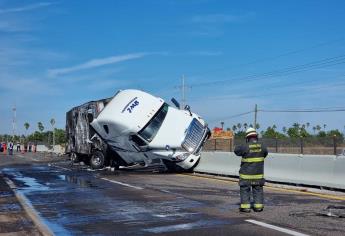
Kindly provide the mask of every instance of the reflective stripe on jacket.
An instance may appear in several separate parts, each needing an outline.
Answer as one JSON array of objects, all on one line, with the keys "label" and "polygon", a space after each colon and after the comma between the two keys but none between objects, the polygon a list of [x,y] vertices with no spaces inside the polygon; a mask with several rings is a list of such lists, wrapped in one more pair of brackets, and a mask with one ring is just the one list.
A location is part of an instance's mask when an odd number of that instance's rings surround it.
[{"label": "reflective stripe on jacket", "polygon": [[253,141],[252,141],[244,145],[238,146],[237,146],[234,151],[237,156],[242,156],[241,167],[239,172],[240,176],[240,179],[247,180],[259,180],[264,178],[264,160],[268,153],[267,148],[263,145],[260,143]]}]

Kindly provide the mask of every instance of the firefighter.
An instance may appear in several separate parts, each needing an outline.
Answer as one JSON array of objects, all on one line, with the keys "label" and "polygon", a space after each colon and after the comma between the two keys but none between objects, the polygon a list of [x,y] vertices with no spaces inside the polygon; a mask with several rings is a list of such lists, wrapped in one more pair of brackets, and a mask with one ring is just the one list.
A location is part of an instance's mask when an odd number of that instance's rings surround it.
[{"label": "firefighter", "polygon": [[254,212],[261,212],[264,207],[263,202],[264,198],[263,193],[263,187],[265,182],[264,175],[264,160],[268,153],[267,148],[262,144],[258,142],[258,134],[254,128],[250,128],[246,130],[246,144],[244,145],[236,146],[234,151],[237,156],[242,156],[241,166],[239,173],[240,180],[239,178],[240,194],[241,202],[239,210],[242,212],[251,212],[251,204],[250,200],[252,195],[254,203],[253,208]]}]

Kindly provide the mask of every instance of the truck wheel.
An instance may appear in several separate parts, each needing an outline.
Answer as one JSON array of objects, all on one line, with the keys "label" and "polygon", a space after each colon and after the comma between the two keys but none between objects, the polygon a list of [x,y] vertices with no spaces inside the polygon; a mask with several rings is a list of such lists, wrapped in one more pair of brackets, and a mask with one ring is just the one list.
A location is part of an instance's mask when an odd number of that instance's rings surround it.
[{"label": "truck wheel", "polygon": [[104,154],[100,151],[95,151],[92,156],[90,162],[90,166],[91,164],[92,169],[99,169],[103,168],[105,159]]},{"label": "truck wheel", "polygon": [[70,155],[70,159],[72,164],[75,163],[81,162],[80,161],[80,160],[77,154],[78,153],[72,152]]}]

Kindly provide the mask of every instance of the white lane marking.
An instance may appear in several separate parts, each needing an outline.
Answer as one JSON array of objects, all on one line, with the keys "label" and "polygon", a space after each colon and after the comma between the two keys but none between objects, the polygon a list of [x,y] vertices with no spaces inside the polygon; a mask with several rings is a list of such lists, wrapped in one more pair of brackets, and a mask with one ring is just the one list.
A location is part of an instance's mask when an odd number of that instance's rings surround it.
[{"label": "white lane marking", "polygon": [[262,222],[254,220],[250,220],[244,220],[250,223],[258,225],[271,229],[285,233],[290,235],[297,236],[309,236],[309,235],[301,233],[291,230],[276,226]]},{"label": "white lane marking", "polygon": [[172,193],[168,190],[166,190],[162,189],[161,192],[168,193]]},{"label": "white lane marking", "polygon": [[173,214],[153,214],[153,216],[161,218],[173,217],[180,216],[178,217],[193,215],[200,214],[198,213],[177,213]]},{"label": "white lane marking", "polygon": [[106,178],[102,178],[100,179],[104,180],[117,184],[124,186],[129,187],[140,190],[142,190],[145,188],[135,186],[121,182],[112,180]]}]

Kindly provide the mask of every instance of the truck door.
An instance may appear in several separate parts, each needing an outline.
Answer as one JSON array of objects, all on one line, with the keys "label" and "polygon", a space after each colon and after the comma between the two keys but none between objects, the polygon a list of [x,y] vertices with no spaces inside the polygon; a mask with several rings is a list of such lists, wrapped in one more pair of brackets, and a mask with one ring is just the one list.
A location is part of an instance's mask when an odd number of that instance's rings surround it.
[{"label": "truck door", "polygon": [[150,151],[149,153],[148,143],[142,138],[136,134],[133,134],[129,136],[129,141],[130,141],[133,148],[138,152],[137,154],[138,158],[145,162],[145,165],[152,163],[152,156]]}]

